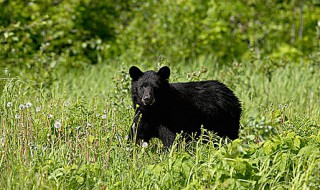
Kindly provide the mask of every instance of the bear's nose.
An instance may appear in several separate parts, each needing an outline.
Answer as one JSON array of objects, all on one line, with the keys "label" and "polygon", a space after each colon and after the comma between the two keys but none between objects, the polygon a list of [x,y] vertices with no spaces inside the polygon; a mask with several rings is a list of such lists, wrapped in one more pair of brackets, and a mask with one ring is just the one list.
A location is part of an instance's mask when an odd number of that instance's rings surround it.
[{"label": "bear's nose", "polygon": [[152,97],[150,96],[144,96],[142,100],[143,104],[146,105],[152,105],[154,101]]}]

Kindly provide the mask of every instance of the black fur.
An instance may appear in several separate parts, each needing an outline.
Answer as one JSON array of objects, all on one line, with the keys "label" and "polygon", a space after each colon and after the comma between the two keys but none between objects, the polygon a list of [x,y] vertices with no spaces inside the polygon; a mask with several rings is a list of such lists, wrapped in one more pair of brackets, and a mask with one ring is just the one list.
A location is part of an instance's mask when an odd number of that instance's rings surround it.
[{"label": "black fur", "polygon": [[175,139],[176,134],[182,131],[186,134],[196,133],[200,134],[201,124],[205,129],[212,130],[222,137],[228,137],[232,140],[238,138],[239,124],[242,109],[238,99],[230,89],[223,84],[215,80],[207,81],[180,83],[169,83],[168,80],[170,75],[170,71],[169,67],[162,67],[158,72],[152,71],[142,72],[139,68],[132,66],[129,71],[132,81],[132,87],[131,87],[133,106],[135,110],[134,124],[130,131],[129,136],[132,140],[136,134],[136,140],[142,140],[146,142],[155,137],[160,139],[166,147],[170,147]]}]

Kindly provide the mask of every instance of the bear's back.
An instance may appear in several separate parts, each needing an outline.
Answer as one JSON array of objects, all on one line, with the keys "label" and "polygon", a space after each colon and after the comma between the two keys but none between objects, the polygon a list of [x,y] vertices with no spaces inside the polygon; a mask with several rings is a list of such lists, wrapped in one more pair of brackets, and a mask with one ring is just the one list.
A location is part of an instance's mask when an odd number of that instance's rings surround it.
[{"label": "bear's back", "polygon": [[186,100],[196,103],[200,106],[208,106],[208,104],[215,105],[221,105],[234,107],[235,106],[241,106],[240,103],[235,95],[232,90],[230,90],[227,86],[220,82],[215,80],[211,80],[209,81],[190,82],[180,83],[172,83],[170,84],[171,88],[179,94],[179,96]]}]

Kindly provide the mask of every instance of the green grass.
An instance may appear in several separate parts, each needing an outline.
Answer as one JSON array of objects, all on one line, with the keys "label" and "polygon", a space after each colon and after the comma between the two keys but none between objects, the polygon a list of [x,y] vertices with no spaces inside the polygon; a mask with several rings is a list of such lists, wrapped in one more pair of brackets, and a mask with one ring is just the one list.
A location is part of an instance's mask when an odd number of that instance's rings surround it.
[{"label": "green grass", "polygon": [[[207,60],[201,60],[192,65],[182,66],[172,66],[172,74],[171,81],[186,81],[212,79],[218,79],[233,89],[242,102],[244,111],[241,121],[240,139],[227,143],[210,133],[212,143],[204,144],[199,141],[186,146],[182,139],[178,139],[171,149],[165,152],[159,140],[155,139],[150,142],[148,148],[127,144],[126,136],[132,121],[133,113],[131,106],[129,87],[130,83],[127,71],[130,65],[100,65],[90,67],[83,71],[76,71],[57,76],[58,80],[52,86],[48,87],[14,78],[5,78],[5,87],[1,98],[0,143],[0,180],[1,188],[8,189],[181,189],[317,189],[320,185],[320,70],[317,64],[274,66],[266,61],[260,60],[244,64],[234,63],[232,67],[222,67]],[[143,69],[157,69],[159,65],[144,64]],[[19,109],[19,105],[26,105],[30,101],[31,107]]]}]

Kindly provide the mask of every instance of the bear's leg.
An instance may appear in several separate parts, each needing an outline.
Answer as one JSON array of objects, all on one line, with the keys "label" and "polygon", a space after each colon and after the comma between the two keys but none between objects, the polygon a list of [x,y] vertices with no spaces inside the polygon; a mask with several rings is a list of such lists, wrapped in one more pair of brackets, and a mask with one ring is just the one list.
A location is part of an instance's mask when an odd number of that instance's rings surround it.
[{"label": "bear's leg", "polygon": [[171,147],[175,139],[176,134],[170,130],[166,127],[162,125],[161,125],[158,130],[159,130],[159,138],[163,143],[166,148],[167,148]]},{"label": "bear's leg", "polygon": [[238,138],[239,136],[239,123],[234,124],[232,123],[225,126],[222,126],[217,129],[214,129],[215,133],[216,131],[220,137],[227,137],[231,140],[234,140]]},{"label": "bear's leg", "polygon": [[158,124],[147,119],[142,116],[143,117],[139,117],[139,118],[133,125],[129,133],[129,138],[130,136],[131,140],[138,144],[142,141],[143,142],[148,142],[150,139],[155,137],[159,137],[158,130],[157,130],[159,125]]}]

